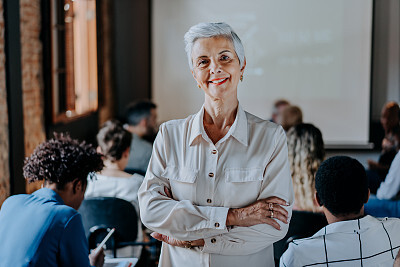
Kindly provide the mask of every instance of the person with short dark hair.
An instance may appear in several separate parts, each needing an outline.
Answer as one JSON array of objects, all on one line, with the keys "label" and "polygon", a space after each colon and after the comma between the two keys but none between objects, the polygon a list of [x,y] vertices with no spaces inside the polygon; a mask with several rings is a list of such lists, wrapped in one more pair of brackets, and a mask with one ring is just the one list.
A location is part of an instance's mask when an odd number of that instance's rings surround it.
[{"label": "person with short dark hair", "polygon": [[274,102],[274,104],[273,109],[270,121],[276,123],[278,123],[278,119],[281,115],[282,111],[288,106],[290,105],[290,102],[284,99],[279,99]]},{"label": "person with short dark hair", "polygon": [[392,266],[400,246],[400,220],[396,218],[388,218],[380,219],[364,214],[364,204],[368,201],[369,195],[368,182],[364,168],[357,160],[344,156],[335,156],[323,162],[317,172],[315,181],[316,195],[316,200],[322,208],[329,224],[311,237],[292,241],[288,249],[281,257],[280,266],[365,266]]},{"label": "person with short dark hair", "polygon": [[[103,157],[103,161],[105,166],[102,171],[96,174],[96,179],[88,180],[88,186],[85,195],[86,198],[91,197],[116,197],[128,201],[135,207],[138,217],[138,233],[137,242],[143,242],[143,236],[139,216],[138,193],[139,188],[143,181],[144,177],[138,174],[131,174],[124,172],[130,153],[130,146],[132,138],[132,134],[124,128],[121,123],[115,120],[109,120],[103,124],[97,135],[98,148],[98,152],[102,153]],[[141,246],[127,247],[118,250],[118,255],[126,257],[139,257],[141,252]]]},{"label": "person with short dark hair", "polygon": [[136,172],[143,175],[145,174],[152,152],[152,143],[148,140],[154,140],[156,133],[156,125],[157,115],[156,106],[153,102],[146,100],[140,100],[129,105],[126,111],[127,130],[132,133],[131,151],[127,166],[126,168],[131,172]]},{"label": "person with short dark hair", "polygon": [[0,211],[0,234],[2,242],[0,242],[0,266],[4,267],[17,266],[87,266],[91,265],[103,266],[104,256],[102,249],[97,254],[93,252],[88,258],[89,250],[80,215],[77,211],[83,200],[87,182],[87,176],[92,177],[93,172],[99,171],[104,167],[101,157],[91,145],[72,139],[68,135],[56,134],[55,138],[42,143],[34,151],[32,155],[25,160],[23,171],[25,179],[29,182],[44,180],[43,188],[30,195],[22,194],[9,197],[4,203]]}]

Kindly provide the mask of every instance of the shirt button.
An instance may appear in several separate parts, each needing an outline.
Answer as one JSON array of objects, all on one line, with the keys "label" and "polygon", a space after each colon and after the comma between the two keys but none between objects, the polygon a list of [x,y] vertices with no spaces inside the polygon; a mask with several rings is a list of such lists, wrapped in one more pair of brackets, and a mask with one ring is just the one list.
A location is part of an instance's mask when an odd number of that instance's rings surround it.
[{"label": "shirt button", "polygon": [[217,152],[217,150],[212,150],[212,154],[216,154]]},{"label": "shirt button", "polygon": [[212,173],[207,174],[210,176],[208,177],[212,177],[210,178],[214,177],[214,174]]},{"label": "shirt button", "polygon": [[207,199],[207,203],[212,203],[212,200],[211,199]]},{"label": "shirt button", "polygon": [[211,240],[211,243],[215,243],[216,241],[215,237],[214,239],[213,237]]},{"label": "shirt button", "polygon": [[218,223],[219,222],[215,223],[215,227],[219,227],[221,225]]}]

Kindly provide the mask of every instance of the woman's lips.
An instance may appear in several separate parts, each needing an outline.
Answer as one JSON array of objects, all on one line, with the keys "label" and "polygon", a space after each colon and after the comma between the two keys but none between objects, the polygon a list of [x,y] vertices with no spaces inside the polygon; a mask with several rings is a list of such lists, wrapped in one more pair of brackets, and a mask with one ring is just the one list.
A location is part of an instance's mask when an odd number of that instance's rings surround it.
[{"label": "woman's lips", "polygon": [[220,85],[226,82],[227,80],[228,82],[228,78],[221,78],[217,79],[214,79],[209,82],[210,83],[216,85]]}]

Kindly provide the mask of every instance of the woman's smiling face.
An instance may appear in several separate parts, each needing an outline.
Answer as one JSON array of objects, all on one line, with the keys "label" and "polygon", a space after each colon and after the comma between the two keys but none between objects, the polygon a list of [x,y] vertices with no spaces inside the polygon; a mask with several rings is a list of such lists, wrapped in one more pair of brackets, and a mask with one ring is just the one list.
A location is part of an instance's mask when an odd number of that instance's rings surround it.
[{"label": "woman's smiling face", "polygon": [[210,38],[201,38],[196,40],[192,48],[192,57],[193,67],[192,74],[197,83],[204,91],[208,96],[214,99],[225,99],[228,97],[237,97],[237,86],[245,67],[245,62],[241,70],[239,60],[237,56],[232,42],[224,37],[214,37]]}]

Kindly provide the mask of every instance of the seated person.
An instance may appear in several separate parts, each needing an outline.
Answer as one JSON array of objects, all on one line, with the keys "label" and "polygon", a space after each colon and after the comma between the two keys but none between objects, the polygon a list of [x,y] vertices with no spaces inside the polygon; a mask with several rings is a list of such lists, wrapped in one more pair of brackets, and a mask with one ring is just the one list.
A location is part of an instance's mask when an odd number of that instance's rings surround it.
[{"label": "seated person", "polygon": [[394,137],[395,142],[396,146],[396,154],[392,162],[391,162],[389,170],[384,181],[380,185],[375,196],[379,199],[385,199],[392,200],[399,199],[400,195],[400,152],[399,154],[400,146],[400,131],[397,131]]},{"label": "seated person", "polygon": [[294,210],[299,210],[315,212],[322,212],[321,208],[317,204],[314,197],[315,193],[315,175],[320,165],[323,161],[325,156],[324,144],[321,131],[312,124],[301,123],[293,127],[291,127],[287,133],[288,151],[289,162],[291,170],[291,174],[293,181],[293,185],[295,196]]},{"label": "seated person", "polygon": [[132,133],[133,136],[131,144],[131,152],[126,169],[144,175],[147,169],[152,152],[152,144],[149,140],[154,140],[157,132],[156,127],[157,113],[155,104],[149,101],[142,100],[133,103],[129,105],[126,112],[127,130]]},{"label": "seated person", "polygon": [[301,109],[297,106],[288,106],[283,109],[283,110],[280,117],[278,117],[278,123],[282,126],[285,131],[288,131],[290,128],[303,122],[303,117]]},{"label": "seated person", "polygon": [[[98,147],[98,152],[103,154],[104,169],[95,175],[97,179],[92,180],[88,180],[88,184],[85,197],[116,197],[131,202],[136,209],[139,221],[138,237],[137,242],[143,241],[143,236],[139,216],[138,195],[137,197],[138,190],[143,181],[144,177],[138,174],[130,174],[123,171],[127,164],[130,152],[130,146],[132,138],[131,133],[124,129],[122,125],[116,121],[108,121],[103,124],[97,135]],[[140,247],[136,246],[132,252],[129,248],[124,250],[118,250],[118,255],[140,257]]]},{"label": "seated person", "polygon": [[329,224],[310,238],[295,240],[290,243],[288,249],[282,256],[280,260],[280,266],[363,266],[392,266],[400,246],[400,219],[392,218],[378,219],[364,214],[364,205],[368,200],[369,194],[368,183],[364,167],[357,160],[344,156],[336,156],[324,161],[317,172],[315,181],[316,193],[316,200],[321,206]]},{"label": "seated person", "polygon": [[0,211],[0,234],[2,242],[0,242],[0,266],[8,267],[13,266],[44,266],[48,267],[55,266],[103,266],[104,260],[104,254],[102,248],[98,254],[93,253],[89,256],[89,250],[80,215],[77,211],[84,197],[88,175],[93,172],[102,170],[103,164],[101,157],[91,145],[79,142],[63,135],[56,135],[54,138],[39,145],[30,157],[26,159],[23,171],[25,179],[29,182],[40,180],[44,180],[43,188],[30,195],[26,194],[15,195],[8,198],[4,203]]},{"label": "seated person", "polygon": [[392,162],[396,154],[396,145],[397,147],[395,136],[400,130],[400,124],[399,126],[400,119],[399,114],[400,110],[399,105],[395,102],[392,101],[385,104],[382,110],[381,115],[381,124],[385,132],[385,136],[382,142],[382,151],[380,156],[378,162],[372,160],[368,160],[369,169],[367,172],[371,193],[375,194],[381,182],[384,181],[389,169]]},{"label": "seated person", "polygon": [[274,104],[273,109],[270,121],[276,123],[278,123],[278,119],[281,115],[282,112],[286,107],[290,105],[290,104],[287,100],[283,99],[279,99],[274,102]]},{"label": "seated person", "polygon": [[[397,153],[394,159],[391,164],[389,171],[384,181],[380,185],[377,191],[376,197],[371,197],[367,204],[365,206],[365,212],[370,215],[380,217],[396,217],[400,218],[400,145],[397,148]],[[400,143],[400,133],[398,133],[396,137],[397,141],[396,142]]]}]

